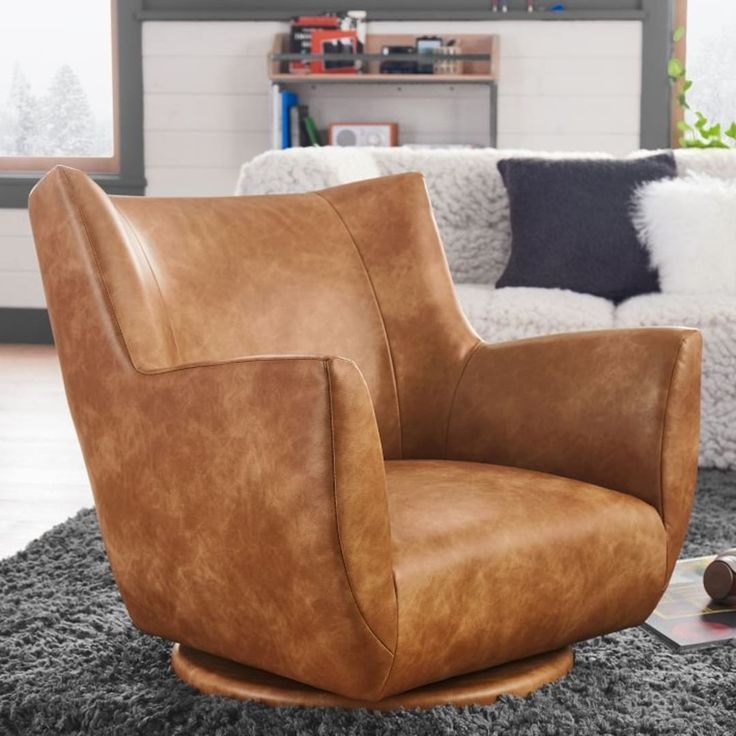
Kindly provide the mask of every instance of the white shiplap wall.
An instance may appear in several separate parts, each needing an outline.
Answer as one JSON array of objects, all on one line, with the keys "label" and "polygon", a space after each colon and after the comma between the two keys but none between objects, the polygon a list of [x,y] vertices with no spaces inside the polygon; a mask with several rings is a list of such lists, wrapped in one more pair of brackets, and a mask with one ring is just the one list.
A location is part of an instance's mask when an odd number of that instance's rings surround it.
[{"label": "white shiplap wall", "polygon": [[0,209],[0,307],[41,307],[45,305],[41,282],[26,209]]},{"label": "white shiplap wall", "polygon": [[[216,195],[232,193],[240,164],[270,147],[270,104],[266,59],[274,34],[287,29],[280,23],[149,22],[143,27],[145,161],[150,195]],[[622,154],[637,148],[639,137],[639,103],[641,84],[641,26],[639,22],[505,22],[373,23],[372,33],[498,33],[501,37],[498,131],[499,147],[557,150],[596,150]],[[357,91],[346,85],[322,88],[308,100],[319,125],[341,118],[368,120],[399,119],[403,142],[487,142],[488,97],[485,88],[407,87],[402,90],[387,86]],[[25,210],[0,210],[0,306],[29,307],[45,305]]]}]

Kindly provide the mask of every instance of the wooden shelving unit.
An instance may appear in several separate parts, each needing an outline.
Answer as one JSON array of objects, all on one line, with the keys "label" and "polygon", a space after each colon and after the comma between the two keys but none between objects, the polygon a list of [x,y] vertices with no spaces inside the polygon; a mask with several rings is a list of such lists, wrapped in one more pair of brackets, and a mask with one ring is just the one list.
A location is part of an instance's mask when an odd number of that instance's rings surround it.
[{"label": "wooden shelving unit", "polygon": [[367,74],[351,75],[329,74],[298,74],[280,73],[269,76],[272,82],[282,84],[309,84],[328,83],[351,84],[404,84],[408,83],[425,84],[487,84],[496,80],[491,75],[471,74],[451,75],[391,74]]},{"label": "wooden shelving unit", "polygon": [[[414,74],[405,75],[379,74],[380,61],[390,59],[401,60],[411,58],[406,55],[394,56],[386,56],[381,53],[383,46],[414,46],[417,35],[401,34],[368,34],[363,53],[353,55],[339,54],[334,58],[346,60],[361,60],[367,64],[367,72],[357,74],[289,74],[288,69],[288,61],[304,59],[324,59],[330,55],[318,54],[305,56],[288,53],[289,35],[284,33],[275,36],[269,59],[269,75],[272,81],[291,81],[296,78],[305,77],[312,81],[322,81],[331,80],[336,77],[342,82],[351,81],[381,81],[385,78],[400,77],[418,78],[423,82],[454,82],[467,77],[469,82],[483,83],[497,80],[499,57],[499,36],[484,34],[461,34],[452,36],[462,52],[450,58],[463,61],[463,74],[457,75]],[[423,60],[427,60],[427,55],[416,55]]]},{"label": "wooden shelving unit", "polygon": [[[405,34],[368,34],[363,53],[331,55],[318,54],[305,56],[289,53],[289,34],[276,34],[268,60],[270,81],[282,88],[293,86],[331,84],[364,85],[386,84],[400,87],[404,85],[485,85],[489,91],[490,112],[489,119],[489,145],[496,146],[497,86],[499,72],[499,39],[497,35],[481,34],[453,34],[461,53],[448,58],[462,62],[463,74],[387,74],[378,72],[381,61],[418,59],[427,60],[427,55],[406,55],[386,56],[381,53],[383,46],[414,46],[417,36]],[[289,61],[329,60],[333,59],[363,61],[364,71],[355,74],[333,73],[316,74],[306,73],[289,73],[288,68]],[[440,55],[434,55],[435,59],[444,58]]]}]

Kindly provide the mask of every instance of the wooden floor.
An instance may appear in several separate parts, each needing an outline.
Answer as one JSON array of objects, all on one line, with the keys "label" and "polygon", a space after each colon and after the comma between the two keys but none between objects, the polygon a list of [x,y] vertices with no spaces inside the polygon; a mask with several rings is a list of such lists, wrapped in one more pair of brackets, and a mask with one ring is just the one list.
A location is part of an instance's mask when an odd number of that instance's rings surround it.
[{"label": "wooden floor", "polygon": [[55,349],[49,346],[15,345],[0,345],[0,558],[12,555],[45,531],[68,518],[81,508],[93,505],[91,492],[75,432],[66,403]]}]

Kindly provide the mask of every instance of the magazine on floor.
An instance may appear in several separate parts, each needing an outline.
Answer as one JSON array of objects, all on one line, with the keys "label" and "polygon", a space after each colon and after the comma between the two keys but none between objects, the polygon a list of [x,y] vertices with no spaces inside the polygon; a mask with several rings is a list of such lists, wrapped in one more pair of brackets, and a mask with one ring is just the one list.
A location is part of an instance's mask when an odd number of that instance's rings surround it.
[{"label": "magazine on floor", "polygon": [[703,574],[715,555],[677,561],[673,575],[663,597],[652,614],[644,624],[644,628],[661,638],[667,645],[678,652],[722,645],[736,638],[736,603],[729,605],[712,600],[705,591],[703,585]]}]

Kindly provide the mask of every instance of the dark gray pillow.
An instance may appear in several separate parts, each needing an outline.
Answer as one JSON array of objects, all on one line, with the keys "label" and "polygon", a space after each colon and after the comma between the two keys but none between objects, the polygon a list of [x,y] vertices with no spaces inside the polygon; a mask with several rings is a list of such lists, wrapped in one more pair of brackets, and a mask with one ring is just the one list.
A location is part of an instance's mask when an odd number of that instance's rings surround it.
[{"label": "dark gray pillow", "polygon": [[650,267],[647,253],[639,241],[630,217],[631,200],[636,189],[645,182],[676,176],[676,164],[671,152],[633,159],[560,159],[522,158],[502,160],[497,164],[509,195],[512,239],[511,255],[507,267],[497,282],[496,287],[514,286],[560,288],[601,296],[618,303],[635,295],[659,291],[658,275]]}]

